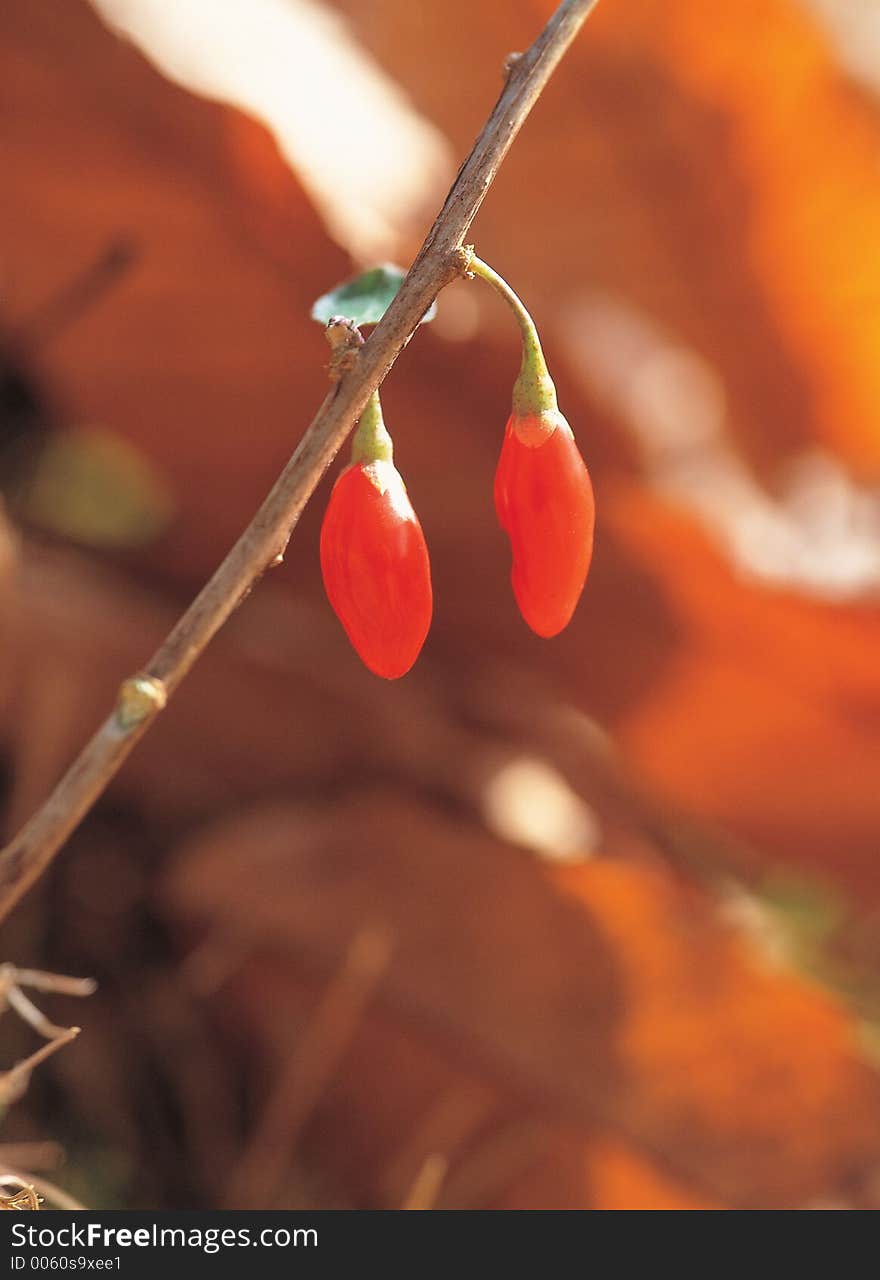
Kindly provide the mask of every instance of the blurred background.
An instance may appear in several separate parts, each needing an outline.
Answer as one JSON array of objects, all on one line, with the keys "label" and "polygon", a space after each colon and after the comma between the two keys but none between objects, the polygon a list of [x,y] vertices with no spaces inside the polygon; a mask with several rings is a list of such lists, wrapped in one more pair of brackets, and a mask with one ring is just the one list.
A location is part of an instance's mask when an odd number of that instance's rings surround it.
[{"label": "blurred background", "polygon": [[[385,417],[433,555],[435,624],[409,677],[386,685],[361,668],[322,594],[317,537],[335,465],[297,528],[284,563],[233,618],[87,821],[5,926],[1,960],[98,979],[90,998],[37,997],[54,1023],[82,1025],[81,1037],[42,1066],[2,1121],[0,1163],[47,1178],[91,1207],[641,1209],[880,1208],[880,74],[880,24],[873,0],[602,1],[529,119],[473,226],[476,247],[522,294],[539,324],[561,399],[595,479],[598,515],[595,563],[575,622],[552,643],[533,637],[515,610],[490,491],[519,351],[506,309],[480,284],[454,284],[384,384]],[[500,89],[504,57],[531,42],[553,8],[544,0],[177,0],[6,0],[0,7],[0,474],[7,513],[0,541],[2,800],[9,833],[31,813],[246,523],[325,395],[328,349],[308,310],[316,296],[365,265],[410,261]],[[38,1048],[36,1032],[6,1011],[2,1067]]]}]

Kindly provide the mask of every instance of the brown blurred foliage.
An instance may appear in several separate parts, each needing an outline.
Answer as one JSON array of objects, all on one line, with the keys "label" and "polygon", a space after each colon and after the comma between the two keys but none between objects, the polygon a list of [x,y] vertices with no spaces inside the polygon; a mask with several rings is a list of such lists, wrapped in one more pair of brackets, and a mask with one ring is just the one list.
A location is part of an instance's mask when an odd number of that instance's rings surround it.
[{"label": "brown blurred foliage", "polygon": [[[857,520],[804,525],[786,495],[788,468],[809,452],[839,479],[818,498],[861,512],[877,476],[880,187],[870,162],[880,140],[879,102],[845,75],[828,31],[795,0],[755,0],[735,6],[604,0],[519,138],[474,227],[475,243],[525,296],[542,328],[563,405],[595,474],[599,517],[596,563],[576,621],[552,644],[528,634],[507,590],[507,552],[491,510],[491,481],[517,355],[510,321],[475,285],[456,285],[392,372],[384,393],[386,419],[433,554],[436,623],[414,674],[389,686],[361,671],[321,594],[316,543],[326,482],[295,533],[286,561],[234,618],[5,935],[10,959],[96,975],[102,989],[77,1012],[85,1033],[49,1066],[6,1120],[5,1140],[55,1139],[70,1153],[61,1179],[96,1204],[400,1207],[432,1157],[443,1160],[434,1204],[452,1208],[877,1207],[880,1099],[874,1049],[880,1004],[878,552]],[[90,424],[116,433],[150,462],[175,502],[172,524],[148,550],[88,551],[23,528],[0,564],[7,826],[24,820],[252,513],[324,394],[327,352],[309,304],[355,267],[260,123],[173,85],[79,0],[32,0],[0,12],[4,425],[26,441]],[[550,5],[342,3],[352,35],[463,155],[495,97],[504,54],[533,38]],[[73,319],[48,327],[52,298],[122,241],[134,260]],[[422,224],[400,232],[399,259],[415,250]],[[662,400],[679,434],[652,435]],[[844,574],[858,552],[876,573]]]}]

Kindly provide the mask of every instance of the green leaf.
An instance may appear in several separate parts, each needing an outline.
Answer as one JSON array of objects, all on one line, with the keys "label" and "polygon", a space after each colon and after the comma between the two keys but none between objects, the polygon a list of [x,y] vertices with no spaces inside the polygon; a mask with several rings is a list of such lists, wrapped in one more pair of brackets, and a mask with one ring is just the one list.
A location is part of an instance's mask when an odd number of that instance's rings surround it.
[{"label": "green leaf", "polygon": [[[326,325],[333,316],[342,316],[359,326],[378,324],[399,289],[405,273],[401,268],[388,264],[371,269],[339,285],[319,298],[313,305],[311,313],[313,319]],[[420,323],[432,321],[436,313],[436,304],[432,304]]]},{"label": "green leaf", "polygon": [[53,533],[88,546],[123,550],[147,545],[166,529],[174,507],[166,484],[136,447],[105,430],[88,428],[59,432],[50,436],[41,450],[32,479],[15,504],[21,516]]}]

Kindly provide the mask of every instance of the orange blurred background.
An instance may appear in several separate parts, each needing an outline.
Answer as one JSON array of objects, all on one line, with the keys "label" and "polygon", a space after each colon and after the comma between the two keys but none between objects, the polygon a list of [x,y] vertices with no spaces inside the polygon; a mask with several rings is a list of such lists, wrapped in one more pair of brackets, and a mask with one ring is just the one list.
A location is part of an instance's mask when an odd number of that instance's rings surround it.
[{"label": "orange blurred background", "polygon": [[[431,546],[435,623],[415,671],[390,685],[361,669],[323,595],[317,556],[327,477],[293,536],[286,559],[236,614],[46,877],[7,923],[2,959],[99,980],[87,1002],[45,997],[52,1021],[82,1025],[81,1038],[40,1069],[0,1132],[0,1163],[26,1163],[93,1207],[644,1209],[880,1208],[880,167],[880,34],[870,0],[750,0],[728,7],[683,0],[602,0],[520,134],[472,229],[476,247],[524,297],[540,328],[564,409],[594,476],[598,510],[595,564],[574,623],[551,643],[530,634],[515,609],[490,492],[519,351],[508,313],[478,282],[453,284],[386,380],[382,398],[398,461]],[[0,475],[9,509],[0,558],[3,790],[9,832],[30,814],[253,513],[326,393],[327,344],[308,312],[318,294],[375,261],[409,263],[499,91],[505,56],[529,44],[553,9],[545,0],[409,3],[399,0],[29,0],[0,10],[0,377]],[[32,1051],[37,1037],[6,1011],[3,1067]]]}]

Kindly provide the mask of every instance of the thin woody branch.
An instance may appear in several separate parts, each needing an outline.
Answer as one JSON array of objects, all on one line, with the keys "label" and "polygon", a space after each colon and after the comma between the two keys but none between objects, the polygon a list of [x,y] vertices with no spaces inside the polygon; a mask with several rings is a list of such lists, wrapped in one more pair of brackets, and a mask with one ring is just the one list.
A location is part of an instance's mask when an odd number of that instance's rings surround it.
[{"label": "thin woody branch", "polygon": [[441,289],[464,270],[468,261],[463,249],[466,234],[511,145],[554,70],[598,0],[563,0],[529,50],[506,61],[507,79],[501,95],[461,169],[430,232],[387,312],[357,355],[357,359],[324,400],[302,440],[249,526],[142,671],[124,683],[117,704],[43,805],[0,853],[0,919],[4,918],[41,873],[104,790],[218,630],[272,564],[280,562],[292,532],[315,488],[354,424]]}]

